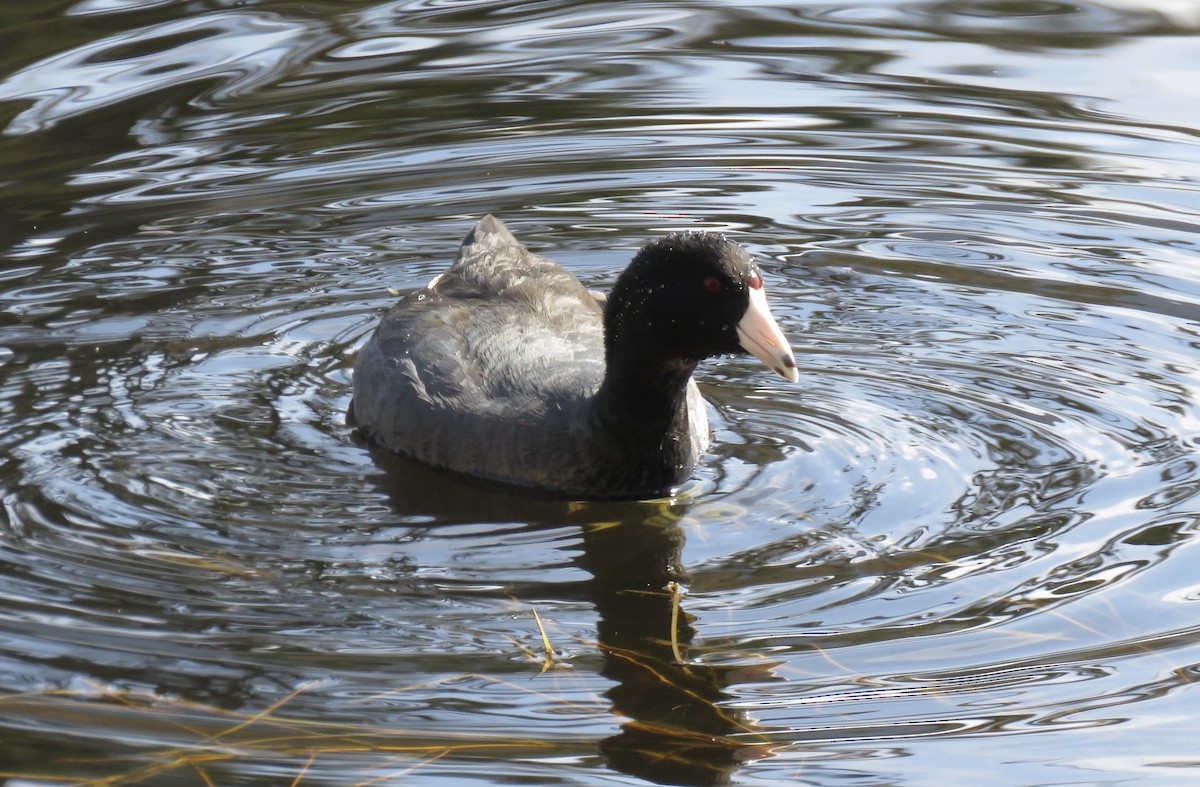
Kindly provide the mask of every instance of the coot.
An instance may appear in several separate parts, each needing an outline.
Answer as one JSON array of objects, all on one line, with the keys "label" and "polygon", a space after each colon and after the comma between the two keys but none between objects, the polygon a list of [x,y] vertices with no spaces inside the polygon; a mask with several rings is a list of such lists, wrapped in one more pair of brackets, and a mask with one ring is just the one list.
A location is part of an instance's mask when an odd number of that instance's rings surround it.
[{"label": "coot", "polygon": [[354,368],[353,423],[370,441],[430,465],[551,496],[584,499],[640,499],[664,496],[687,478],[709,441],[708,416],[691,375],[705,357],[749,351],[787,380],[799,380],[792,351],[769,311],[759,268],[743,248],[719,234],[677,233],[652,241],[638,252],[606,298],[590,293],[573,274],[524,248],[499,219],[487,215],[466,235],[456,261],[425,288],[402,296],[358,354]]}]

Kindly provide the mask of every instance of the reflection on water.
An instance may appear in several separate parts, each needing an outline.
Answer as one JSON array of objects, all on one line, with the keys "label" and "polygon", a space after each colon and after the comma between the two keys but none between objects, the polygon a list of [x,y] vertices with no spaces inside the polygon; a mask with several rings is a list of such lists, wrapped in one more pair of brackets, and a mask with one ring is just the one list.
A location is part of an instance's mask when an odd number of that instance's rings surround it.
[{"label": "reflection on water", "polygon": [[601,741],[600,748],[613,768],[663,784],[702,785],[730,783],[738,764],[766,754],[765,737],[758,736],[748,713],[724,706],[732,695],[723,690],[732,683],[771,677],[768,668],[700,664],[690,659],[690,646],[696,632],[676,593],[686,576],[679,562],[683,541],[682,530],[669,518],[658,517],[642,522],[603,524],[585,530],[581,564],[593,573],[593,599],[599,617],[597,625],[598,646],[605,659],[600,673],[617,684],[605,693],[616,713],[627,718],[619,733]]},{"label": "reflection on water", "polygon": [[[660,783],[692,785],[727,784],[737,764],[765,750],[766,738],[748,742],[737,736],[755,732],[745,713],[722,707],[731,696],[722,690],[732,681],[770,676],[766,667],[703,665],[688,657],[695,632],[678,589],[689,581],[680,559],[685,538],[679,522],[690,507],[685,503],[663,504],[595,503],[589,504],[514,499],[502,494],[465,487],[455,479],[378,451],[374,458],[387,470],[383,487],[395,512],[412,517],[436,517],[437,525],[521,521],[527,529],[554,527],[566,522],[578,523],[582,536],[576,563],[591,579],[555,589],[556,595],[586,600],[597,612],[596,647],[604,659],[599,673],[616,684],[605,692],[614,712],[625,719],[619,732],[600,741],[600,750],[615,769]],[[509,583],[504,590],[514,596],[535,598],[546,592],[539,582]]]},{"label": "reflection on water", "polygon": [[[0,772],[62,781],[123,775],[133,782],[595,784],[957,783],[995,772],[997,783],[1189,783],[1200,629],[1195,622],[1197,528],[1200,171],[1195,110],[1199,16],[1186,2],[952,0],[812,3],[168,2],[85,0],[59,7],[17,0],[0,9],[0,487]],[[568,504],[509,498],[366,449],[344,424],[351,355],[397,288],[418,286],[443,267],[472,217],[493,211],[593,286],[605,287],[649,235],[699,226],[733,233],[758,255],[805,372],[800,387],[770,380],[741,358],[707,363],[700,372],[717,434],[712,452],[676,500],[639,504]]]}]

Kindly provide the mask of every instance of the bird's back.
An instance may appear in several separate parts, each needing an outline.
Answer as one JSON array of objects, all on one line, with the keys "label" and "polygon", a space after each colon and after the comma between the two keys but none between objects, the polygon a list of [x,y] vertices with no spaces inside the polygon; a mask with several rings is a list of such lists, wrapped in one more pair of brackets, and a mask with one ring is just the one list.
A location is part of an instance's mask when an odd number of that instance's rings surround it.
[{"label": "bird's back", "polygon": [[546,462],[548,456],[586,451],[587,405],[604,378],[602,310],[578,279],[557,265],[524,249],[499,220],[489,216],[480,221],[465,239],[456,262],[425,289],[405,295],[382,320],[376,332],[359,353],[355,366],[354,416],[358,427],[377,443],[426,462],[460,472],[528,486],[554,486],[569,460]]}]

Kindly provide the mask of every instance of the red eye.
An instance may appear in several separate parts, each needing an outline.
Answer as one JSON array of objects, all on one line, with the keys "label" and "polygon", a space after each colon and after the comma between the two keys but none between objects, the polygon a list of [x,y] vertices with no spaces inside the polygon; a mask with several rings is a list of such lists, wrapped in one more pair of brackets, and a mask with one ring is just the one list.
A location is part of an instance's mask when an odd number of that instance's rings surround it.
[{"label": "red eye", "polygon": [[703,283],[706,290],[710,293],[715,294],[719,293],[724,289],[724,285],[720,279],[714,276],[710,276],[705,279]]}]

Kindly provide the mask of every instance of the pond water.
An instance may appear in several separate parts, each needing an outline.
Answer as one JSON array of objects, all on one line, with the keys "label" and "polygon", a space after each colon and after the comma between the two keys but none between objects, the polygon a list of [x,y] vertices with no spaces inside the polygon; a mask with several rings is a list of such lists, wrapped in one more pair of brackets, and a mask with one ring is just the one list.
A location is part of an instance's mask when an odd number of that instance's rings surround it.
[{"label": "pond water", "polygon": [[[855,2],[589,2],[170,0],[5,0],[0,22],[0,784],[252,784],[1194,784],[1200,777],[1200,578],[1200,6],[1184,0],[859,0]],[[777,318],[796,349],[803,379],[793,386],[742,357],[706,362],[697,376],[713,407],[715,447],[673,500],[621,504],[543,503],[482,491],[361,445],[344,422],[353,354],[391,298],[446,266],[473,219],[488,211],[593,286],[607,287],[639,245],[668,229],[727,231],[760,258]]]}]

